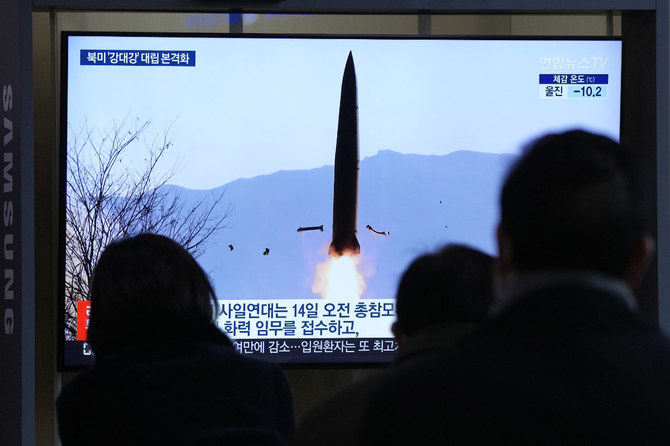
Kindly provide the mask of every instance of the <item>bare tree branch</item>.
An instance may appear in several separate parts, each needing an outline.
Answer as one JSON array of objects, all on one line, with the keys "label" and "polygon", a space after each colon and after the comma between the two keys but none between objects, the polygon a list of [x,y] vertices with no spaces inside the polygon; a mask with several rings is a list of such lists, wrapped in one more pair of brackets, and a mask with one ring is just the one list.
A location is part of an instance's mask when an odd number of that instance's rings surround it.
[{"label": "bare tree branch", "polygon": [[[167,185],[176,173],[176,164],[167,170],[159,169],[166,161],[165,156],[173,144],[167,127],[161,137],[143,144],[143,137],[150,128],[151,121],[142,121],[138,119],[131,123],[126,118],[120,124],[113,123],[110,130],[100,132],[85,125],[76,131],[71,129],[67,154],[65,264],[65,315],[66,339],[76,339],[76,316],[77,302],[89,299],[89,287],[94,266],[106,245],[118,238],[143,232],[163,234],[176,240],[196,257],[202,254],[210,237],[225,226],[225,221],[230,215],[230,206],[223,206],[223,192],[207,197],[187,206],[182,200],[178,188]],[[145,151],[144,163],[128,162],[129,150],[137,151],[139,146]]]}]

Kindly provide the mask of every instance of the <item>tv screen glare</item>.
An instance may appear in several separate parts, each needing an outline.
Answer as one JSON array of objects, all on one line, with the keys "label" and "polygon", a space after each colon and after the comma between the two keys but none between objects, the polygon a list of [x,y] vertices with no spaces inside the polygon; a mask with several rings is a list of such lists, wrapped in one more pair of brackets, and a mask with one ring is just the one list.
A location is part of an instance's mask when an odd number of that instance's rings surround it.
[{"label": "tv screen glare", "polygon": [[394,297],[400,276],[414,258],[451,242],[471,246],[495,256],[495,228],[498,218],[498,193],[506,171],[526,143],[545,133],[581,128],[619,139],[620,124],[622,41],[615,39],[544,38],[540,39],[229,35],[63,34],[61,140],[63,166],[62,203],[61,367],[83,367],[94,358],[85,338],[90,306],[88,291],[91,270],[105,244],[121,236],[148,230],[169,235],[187,246],[210,277],[219,301],[217,321],[240,353],[286,364],[369,364],[390,362],[397,347],[389,328],[395,319]]}]

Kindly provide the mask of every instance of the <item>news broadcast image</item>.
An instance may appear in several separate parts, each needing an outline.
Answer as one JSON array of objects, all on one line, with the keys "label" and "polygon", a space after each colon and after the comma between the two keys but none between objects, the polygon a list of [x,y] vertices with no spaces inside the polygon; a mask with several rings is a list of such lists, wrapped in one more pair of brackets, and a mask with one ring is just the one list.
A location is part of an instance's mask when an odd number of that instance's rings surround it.
[{"label": "news broadcast image", "polygon": [[[619,138],[621,71],[621,40],[567,40],[220,36],[76,35],[67,36],[67,176],[65,270],[65,362],[75,366],[90,363],[92,356],[86,342],[88,271],[96,256],[83,262],[69,235],[88,217],[77,194],[94,186],[97,175],[107,175],[120,186],[110,199],[110,210],[136,197],[137,183],[163,200],[146,206],[146,221],[160,221],[163,233],[191,243],[191,252],[212,280],[219,302],[217,323],[241,353],[285,363],[368,363],[389,361],[397,347],[389,329],[395,318],[394,297],[400,276],[414,258],[449,243],[466,244],[496,256],[495,229],[498,219],[498,193],[506,172],[525,144],[544,133],[579,128]],[[346,118],[354,121],[339,132],[355,136],[357,143],[338,144],[338,123]],[[352,94],[358,109],[341,111],[341,101]],[[355,164],[341,162],[341,179],[336,179],[336,151]],[[98,168],[115,146],[118,151],[106,171]],[[353,81],[344,75],[351,54]],[[358,188],[356,194],[342,192],[344,184]],[[201,223],[210,230],[198,232],[193,223]],[[344,204],[333,205],[339,190]],[[130,230],[113,226],[109,234]],[[345,244],[333,242],[340,234]],[[172,202],[179,205],[166,215]]]}]

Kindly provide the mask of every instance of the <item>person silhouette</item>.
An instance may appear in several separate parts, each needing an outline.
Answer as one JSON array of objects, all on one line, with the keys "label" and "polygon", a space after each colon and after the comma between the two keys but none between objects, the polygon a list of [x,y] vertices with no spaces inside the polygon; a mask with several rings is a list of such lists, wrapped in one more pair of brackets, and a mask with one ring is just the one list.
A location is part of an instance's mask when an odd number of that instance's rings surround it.
[{"label": "person silhouette", "polygon": [[653,240],[648,229],[652,192],[645,182],[645,168],[638,154],[607,137],[580,130],[546,135],[532,142],[508,174],[501,192],[501,217],[497,232],[499,256],[495,273],[500,290],[490,319],[453,349],[388,377],[370,398],[361,439],[365,445],[448,444],[452,445],[477,444],[670,444],[670,342],[662,332],[639,313],[632,291],[641,280],[653,252]]},{"label": "person silhouette", "polygon": [[[420,256],[413,260],[402,276],[396,294],[396,320],[392,326],[392,331],[399,347],[389,370],[407,367],[443,348],[447,348],[469,333],[486,318],[492,299],[493,260],[487,253],[462,245],[448,245],[438,251]],[[354,446],[358,443],[368,397],[388,371],[383,372],[355,383],[314,406],[299,420],[293,446],[321,445],[343,445]]]},{"label": "person silhouette", "polygon": [[217,300],[206,274],[191,255],[180,245],[167,237],[153,234],[141,234],[114,242],[106,247],[95,267],[91,285],[91,310],[88,340],[95,355],[94,363],[90,369],[77,376],[63,388],[57,400],[57,413],[59,433],[63,445],[218,445],[225,444],[248,445],[287,445],[295,431],[291,390],[282,371],[276,364],[245,357],[237,353],[230,340],[215,324]]}]

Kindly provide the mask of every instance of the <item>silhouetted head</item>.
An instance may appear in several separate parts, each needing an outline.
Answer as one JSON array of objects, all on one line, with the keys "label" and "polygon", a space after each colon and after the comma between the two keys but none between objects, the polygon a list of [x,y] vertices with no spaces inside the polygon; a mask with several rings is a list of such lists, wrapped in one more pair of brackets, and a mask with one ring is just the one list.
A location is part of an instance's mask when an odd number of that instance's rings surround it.
[{"label": "silhouetted head", "polygon": [[151,234],[142,234],[114,242],[107,246],[94,269],[91,287],[91,311],[88,340],[97,358],[111,354],[125,347],[134,345],[208,339],[216,328],[214,324],[216,299],[213,289],[205,273],[195,260],[182,246],[167,237]]},{"label": "silhouetted head", "polygon": [[403,274],[396,295],[396,311],[397,319],[394,330],[399,329],[405,336],[411,336],[422,329],[439,324],[450,322],[478,323],[486,317],[492,300],[492,282],[493,268],[491,256],[471,248],[458,245],[450,245],[435,253],[421,256],[414,260]]},{"label": "silhouetted head", "polygon": [[501,219],[498,236],[501,260],[512,270],[519,272],[550,270],[590,270],[625,278],[631,261],[644,238],[650,209],[650,202],[640,162],[629,149],[604,136],[577,130],[559,134],[549,134],[533,142],[512,169],[504,185],[501,196]]}]

